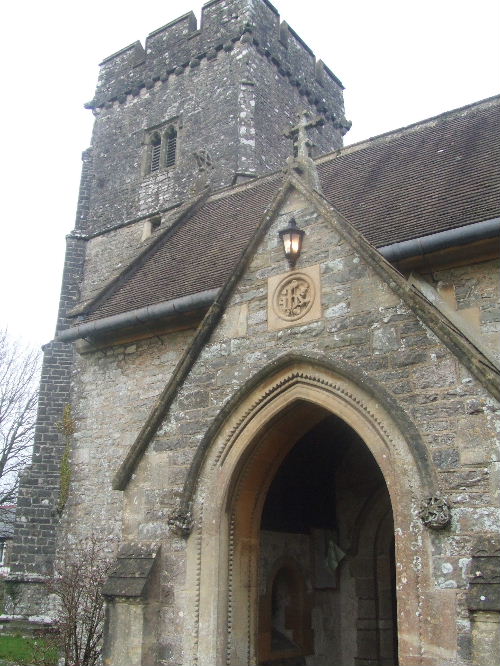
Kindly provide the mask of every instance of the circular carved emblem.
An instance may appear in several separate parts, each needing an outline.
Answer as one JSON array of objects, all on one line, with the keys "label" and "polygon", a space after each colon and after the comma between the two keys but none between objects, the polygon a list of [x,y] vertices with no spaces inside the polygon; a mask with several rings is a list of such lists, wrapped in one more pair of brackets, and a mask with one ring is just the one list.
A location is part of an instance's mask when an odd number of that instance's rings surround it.
[{"label": "circular carved emblem", "polygon": [[277,287],[273,299],[273,308],[276,314],[282,319],[289,321],[294,321],[303,317],[311,308],[314,302],[315,295],[315,291],[313,283],[309,277],[302,273],[293,273],[282,280]]},{"label": "circular carved emblem", "polygon": [[431,529],[438,530],[446,528],[451,523],[451,512],[449,503],[446,498],[438,494],[432,496],[425,499],[421,504],[419,515],[424,525]]}]

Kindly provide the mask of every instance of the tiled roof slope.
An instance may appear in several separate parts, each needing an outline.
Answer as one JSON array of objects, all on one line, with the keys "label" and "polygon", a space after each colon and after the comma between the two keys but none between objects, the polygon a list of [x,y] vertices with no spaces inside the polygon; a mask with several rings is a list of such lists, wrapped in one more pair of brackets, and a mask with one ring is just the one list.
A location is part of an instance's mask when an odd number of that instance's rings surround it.
[{"label": "tiled roof slope", "polygon": [[494,218],[500,216],[500,96],[492,100],[446,114],[403,130],[339,151],[337,158],[324,160],[318,166],[323,192],[328,201],[338,210],[373,244],[378,247]]},{"label": "tiled roof slope", "polygon": [[[454,111],[416,125],[344,149],[318,160],[318,171],[325,198],[377,247],[442,231],[500,216],[500,97]],[[95,320],[222,286],[225,282],[263,214],[278,190],[282,179],[280,174],[256,180],[250,187],[237,187],[213,197],[165,238],[141,265],[135,267],[126,278],[98,303],[88,318]]]},{"label": "tiled roof slope", "polygon": [[222,286],[242,251],[249,241],[257,223],[274,197],[281,181],[281,176],[275,175],[247,189],[230,190],[226,196],[210,199],[189,218],[180,224],[155,250],[142,265],[138,266],[122,284],[98,306],[88,319],[98,319]]}]

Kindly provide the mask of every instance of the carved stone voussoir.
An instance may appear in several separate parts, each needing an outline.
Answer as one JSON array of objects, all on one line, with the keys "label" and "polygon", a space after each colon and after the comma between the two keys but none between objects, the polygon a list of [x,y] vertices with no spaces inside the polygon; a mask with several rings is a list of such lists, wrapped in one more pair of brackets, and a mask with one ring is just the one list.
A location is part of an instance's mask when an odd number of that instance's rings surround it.
[{"label": "carved stone voussoir", "polygon": [[436,493],[431,496],[424,499],[421,504],[419,515],[424,525],[430,529],[437,530],[442,530],[449,526],[451,519],[451,509],[449,501],[443,496],[438,493]]},{"label": "carved stone voussoir", "polygon": [[177,512],[172,514],[168,520],[168,524],[171,531],[175,534],[182,537],[186,538],[190,535],[192,528],[193,520],[190,512]]}]

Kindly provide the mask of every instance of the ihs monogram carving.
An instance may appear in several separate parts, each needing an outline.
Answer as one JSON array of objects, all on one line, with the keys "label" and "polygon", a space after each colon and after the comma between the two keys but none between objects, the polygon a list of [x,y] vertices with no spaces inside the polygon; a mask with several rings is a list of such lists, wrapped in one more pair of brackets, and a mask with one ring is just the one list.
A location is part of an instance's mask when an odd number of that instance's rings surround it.
[{"label": "ihs monogram carving", "polygon": [[422,501],[419,515],[424,525],[430,529],[439,530],[446,528],[451,523],[451,511],[449,502],[446,498],[436,493]]},{"label": "ihs monogram carving", "polygon": [[268,330],[278,330],[296,325],[303,325],[320,319],[322,314],[321,307],[321,293],[320,270],[319,265],[315,265],[268,277]]},{"label": "ihs monogram carving", "polygon": [[287,321],[294,321],[303,317],[310,309],[314,301],[315,294],[314,285],[308,276],[304,274],[295,274],[284,279],[277,287],[274,298],[274,308],[277,315],[281,318]]}]

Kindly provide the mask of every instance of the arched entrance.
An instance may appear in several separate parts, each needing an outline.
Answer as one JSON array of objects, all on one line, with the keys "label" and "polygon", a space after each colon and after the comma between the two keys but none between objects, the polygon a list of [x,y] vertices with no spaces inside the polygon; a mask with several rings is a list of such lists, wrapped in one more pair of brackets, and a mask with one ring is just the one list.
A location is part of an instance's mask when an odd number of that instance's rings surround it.
[{"label": "arched entrance", "polygon": [[382,474],[369,450],[353,429],[337,417],[326,412],[324,418],[296,442],[281,464],[271,483],[265,499],[260,525],[258,663],[267,666],[328,666],[332,664],[380,665],[393,666],[397,663],[397,644],[394,545],[392,510],[388,493]]},{"label": "arched entrance", "polygon": [[[401,664],[434,663],[424,659],[424,594],[430,587],[428,538],[417,516],[418,503],[433,483],[424,458],[417,459],[419,442],[414,440],[411,447],[381,400],[339,374],[306,362],[276,371],[251,389],[214,429],[197,475],[192,507],[195,528],[187,543],[188,573],[186,584],[186,649],[196,666],[240,666],[305,658],[314,666],[335,662],[321,660],[319,655],[335,644],[341,665],[397,664],[396,643]],[[328,508],[314,526],[310,518],[320,499],[313,494],[307,520],[302,518],[301,532],[297,532],[297,515],[293,527],[302,542],[307,526],[310,553],[308,561],[298,546],[273,545],[291,525],[281,523],[269,525],[270,516],[278,517],[272,498],[278,478],[300,468],[300,460],[291,465],[289,456],[302,455],[313,439],[323,442],[316,452],[330,458],[320,469],[331,476],[320,483]],[[321,543],[331,555],[338,548],[346,553],[333,571],[317,572],[321,562]],[[266,549],[276,555],[264,561]],[[281,643],[275,630],[273,647],[273,628],[284,636]],[[307,655],[318,652],[316,662]]]}]

